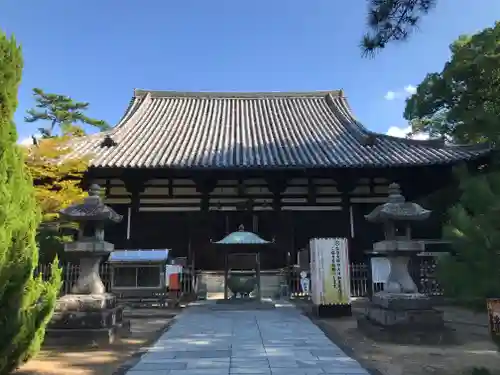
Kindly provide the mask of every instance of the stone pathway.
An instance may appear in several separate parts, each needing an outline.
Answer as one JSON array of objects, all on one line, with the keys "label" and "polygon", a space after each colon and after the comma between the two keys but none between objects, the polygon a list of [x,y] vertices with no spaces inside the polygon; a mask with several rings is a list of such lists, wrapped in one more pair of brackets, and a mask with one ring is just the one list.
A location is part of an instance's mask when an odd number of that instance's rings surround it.
[{"label": "stone pathway", "polygon": [[232,374],[307,375],[328,374],[351,375],[365,375],[369,374],[355,360],[349,357],[327,338],[320,329],[293,307],[270,310],[250,311],[211,311],[210,309],[190,308],[178,317],[173,325],[148,351],[135,366],[128,371],[126,375],[219,375]]}]

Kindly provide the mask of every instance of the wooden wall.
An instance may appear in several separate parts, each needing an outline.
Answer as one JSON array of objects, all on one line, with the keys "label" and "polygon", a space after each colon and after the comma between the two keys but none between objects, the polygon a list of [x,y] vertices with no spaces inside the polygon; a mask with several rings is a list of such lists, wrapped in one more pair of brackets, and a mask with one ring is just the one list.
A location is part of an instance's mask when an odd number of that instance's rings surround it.
[{"label": "wooden wall", "polygon": [[350,242],[351,261],[363,261],[363,251],[370,249],[373,242],[382,238],[382,229],[367,222],[362,216],[387,199],[388,178],[358,178],[347,190],[344,181],[338,181],[328,178],[290,178],[280,190],[270,187],[269,180],[257,178],[247,179],[216,179],[210,189],[201,190],[195,179],[179,178],[162,178],[141,181],[141,187],[134,192],[128,180],[117,178],[99,178],[92,181],[106,188],[106,202],[125,216],[123,224],[108,228],[107,238],[115,243],[117,248],[170,248],[176,256],[187,256],[195,260],[197,267],[208,269],[220,269],[221,260],[210,241],[217,241],[243,224],[247,230],[254,231],[266,239],[277,241],[277,251],[266,261],[270,268],[285,264],[288,256],[294,263],[297,251],[307,246],[309,239],[315,237],[347,237]]}]

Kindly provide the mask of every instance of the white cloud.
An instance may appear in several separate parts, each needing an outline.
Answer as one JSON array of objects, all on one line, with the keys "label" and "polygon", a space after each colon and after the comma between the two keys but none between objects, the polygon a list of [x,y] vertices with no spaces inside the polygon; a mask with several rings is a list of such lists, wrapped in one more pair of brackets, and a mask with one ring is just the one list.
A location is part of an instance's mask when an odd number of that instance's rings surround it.
[{"label": "white cloud", "polygon": [[416,93],[417,89],[415,86],[411,85],[406,85],[408,86],[405,86],[404,90],[407,94],[412,95]]},{"label": "white cloud", "polygon": [[385,99],[390,101],[395,99],[396,97],[396,93],[392,91],[388,91],[385,95],[384,97]]},{"label": "white cloud", "polygon": [[403,89],[394,91],[391,90],[387,92],[384,96],[385,100],[391,101],[396,99],[405,98],[416,93],[417,88],[410,84],[406,86]]},{"label": "white cloud", "polygon": [[[391,126],[386,133],[388,135],[400,138],[406,138],[407,136],[411,131],[411,126],[403,127]],[[424,133],[418,133],[416,134],[415,134],[410,137],[412,139],[419,140],[423,140],[430,139],[428,135]]]}]

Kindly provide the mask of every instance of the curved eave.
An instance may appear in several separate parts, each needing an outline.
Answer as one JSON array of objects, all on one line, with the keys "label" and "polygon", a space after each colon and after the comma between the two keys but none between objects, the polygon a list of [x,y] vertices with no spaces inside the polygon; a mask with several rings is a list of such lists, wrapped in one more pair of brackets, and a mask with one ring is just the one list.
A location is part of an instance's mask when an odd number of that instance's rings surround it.
[{"label": "curved eave", "polygon": [[[356,120],[342,91],[327,91],[303,93],[182,93],[161,91],[135,90],[134,95],[122,119],[112,130],[91,135],[74,142],[72,156],[90,156],[90,168],[162,169],[160,168],[197,170],[284,169],[366,168],[421,166],[455,163],[461,161],[477,159],[492,151],[487,145],[463,146],[444,145],[436,140],[413,140],[394,137],[369,131]],[[103,148],[102,141],[110,136],[118,145]]]},{"label": "curved eave", "polygon": [[272,242],[263,239],[255,233],[243,231],[239,231],[235,232],[232,232],[222,239],[212,243],[216,245],[227,246],[260,246],[272,244]]}]

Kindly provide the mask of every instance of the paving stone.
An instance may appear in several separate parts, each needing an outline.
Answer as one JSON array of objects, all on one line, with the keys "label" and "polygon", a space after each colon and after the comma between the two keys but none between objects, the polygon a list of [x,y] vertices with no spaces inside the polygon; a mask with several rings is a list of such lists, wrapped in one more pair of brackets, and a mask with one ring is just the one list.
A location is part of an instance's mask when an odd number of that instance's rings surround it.
[{"label": "paving stone", "polygon": [[128,371],[126,375],[220,375],[243,374],[296,375],[317,375],[325,373],[348,375],[368,375],[356,361],[349,357],[327,338],[319,328],[293,308],[283,309],[247,311],[214,311],[209,309],[187,310],[178,317],[172,327],[154,344],[149,347],[148,351],[134,368]]},{"label": "paving stone", "polygon": [[361,367],[326,367],[328,368],[323,368],[323,372],[327,374],[332,374],[351,375],[367,375],[369,374],[367,370],[366,370]]},{"label": "paving stone", "polygon": [[191,360],[187,362],[187,368],[188,370],[193,369],[217,369],[222,372],[226,372],[228,371],[230,367],[230,363],[228,362],[205,362],[191,361]]},{"label": "paving stone", "polygon": [[[229,368],[226,372],[226,370],[216,369],[189,369],[185,370],[169,370],[171,371],[165,375],[229,375]],[[143,374],[146,375],[150,375],[148,374]],[[136,374],[131,374],[134,375]]]},{"label": "paving stone", "polygon": [[294,361],[279,361],[269,360],[269,362],[271,369],[278,368],[299,368],[299,366],[298,364],[293,362]]},{"label": "paving stone", "polygon": [[132,369],[132,370],[139,371],[145,371],[168,370],[183,370],[187,368],[187,364],[182,362],[166,363],[168,362],[158,363],[146,363],[142,361],[141,361],[135,365]]},{"label": "paving stone", "polygon": [[322,369],[309,369],[287,368],[280,368],[274,369],[275,368],[271,369],[271,374],[274,375],[324,375],[324,373]]},{"label": "paving stone", "polygon": [[265,368],[254,367],[252,368],[231,368],[230,370],[230,374],[260,374],[271,375],[271,370],[269,367]]},{"label": "paving stone", "polygon": [[231,354],[230,350],[221,350],[217,351],[205,350],[201,350],[197,351],[194,351],[176,352],[175,358],[182,359],[186,358],[189,359],[194,358],[192,359],[203,358],[229,358]]},{"label": "paving stone", "polygon": [[328,357],[345,356],[345,352],[344,354],[340,349],[333,347],[332,348],[326,349],[316,349],[310,350],[310,352],[313,356],[322,357]]},{"label": "paving stone", "polygon": [[266,360],[246,361],[234,362],[236,361],[231,361],[230,366],[231,369],[238,368],[267,368],[271,367],[267,359]]}]

